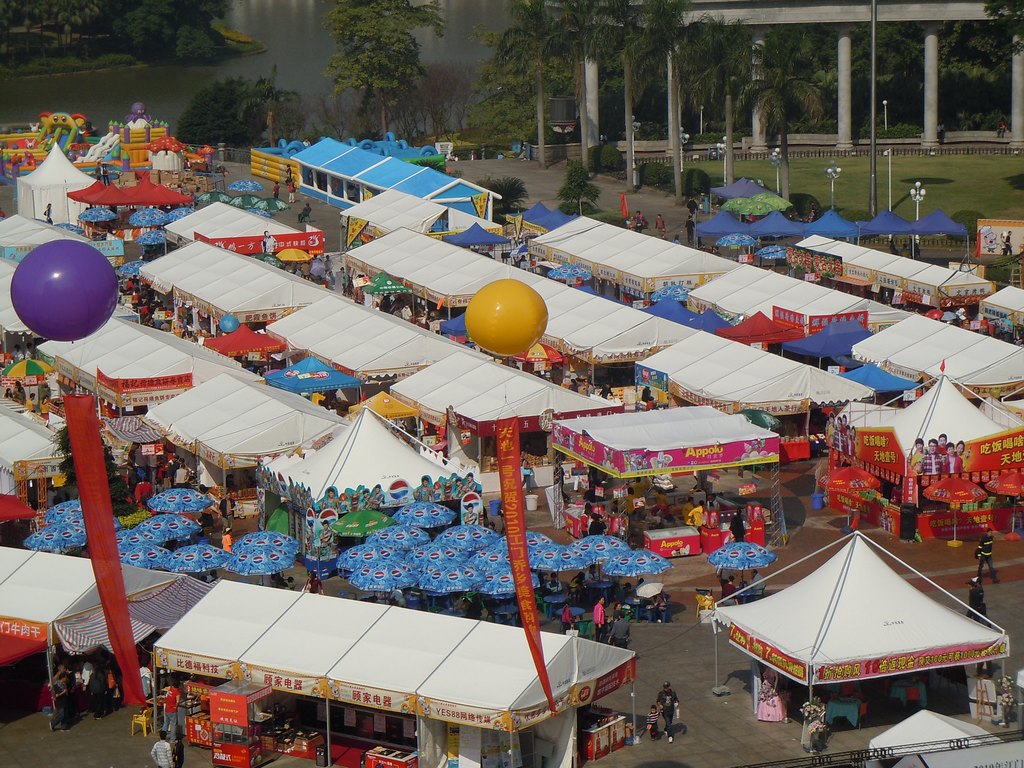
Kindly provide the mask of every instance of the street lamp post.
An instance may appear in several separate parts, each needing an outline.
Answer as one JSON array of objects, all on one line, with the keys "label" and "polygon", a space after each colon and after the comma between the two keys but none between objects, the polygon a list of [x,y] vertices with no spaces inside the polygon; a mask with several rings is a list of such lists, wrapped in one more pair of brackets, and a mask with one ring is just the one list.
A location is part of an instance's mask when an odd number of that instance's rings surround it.
[{"label": "street lamp post", "polygon": [[892,207],[892,148],[884,150],[883,155],[887,157],[888,171],[888,210],[891,211]]},{"label": "street lamp post", "polygon": [[776,193],[780,195],[780,169],[782,158],[780,148],[775,147],[768,156],[769,162],[775,167]]},{"label": "street lamp post", "polygon": [[883,109],[883,121],[884,129],[888,131],[888,120],[887,109],[888,101],[883,99],[882,103]]},{"label": "street lamp post", "polygon": [[919,220],[920,216],[920,204],[924,199],[926,195],[926,190],[918,180],[909,191],[910,198],[915,202],[915,220]]},{"label": "street lamp post", "polygon": [[723,185],[727,184],[727,157],[726,153],[727,147],[726,141],[727,137],[723,136],[721,141],[716,145],[723,163]]},{"label": "street lamp post", "polygon": [[700,131],[699,129],[699,134],[703,134],[704,130],[704,124],[703,115],[704,107],[702,104],[699,108],[699,125]]},{"label": "street lamp post", "polygon": [[639,177],[635,146],[635,136],[640,127],[640,122],[636,120],[635,116],[631,116],[632,126],[632,132],[630,136],[630,146],[633,164],[631,171],[632,179],[632,186],[634,190],[639,187]]},{"label": "street lamp post", "polygon": [[832,161],[831,163],[824,171],[830,182],[830,206],[833,210],[835,207],[835,196],[834,192],[835,188],[835,179],[841,174],[842,169],[836,165],[835,161]]},{"label": "street lamp post", "polygon": [[682,168],[685,157],[685,150],[684,148],[686,144],[690,139],[690,135],[680,128],[679,136],[680,140],[679,144],[680,148],[680,168]]}]

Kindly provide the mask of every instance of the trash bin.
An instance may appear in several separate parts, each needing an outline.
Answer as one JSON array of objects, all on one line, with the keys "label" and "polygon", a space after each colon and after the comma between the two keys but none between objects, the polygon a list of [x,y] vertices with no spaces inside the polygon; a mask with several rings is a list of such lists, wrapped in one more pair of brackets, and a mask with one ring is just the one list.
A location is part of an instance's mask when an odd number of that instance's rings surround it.
[{"label": "trash bin", "polygon": [[315,765],[319,768],[326,768],[328,765],[327,752],[327,748],[326,744],[316,745],[315,752]]},{"label": "trash bin", "polygon": [[527,494],[525,497],[525,505],[527,511],[537,511],[538,507],[538,495],[534,494]]},{"label": "trash bin", "polygon": [[917,533],[917,518],[918,514],[916,505],[905,504],[900,506],[899,533],[899,538],[904,541],[914,541]]},{"label": "trash bin", "polygon": [[489,500],[489,516],[494,517],[499,517],[501,514],[501,499],[499,498]]},{"label": "trash bin", "polygon": [[813,493],[811,496],[811,504],[812,510],[822,510],[824,507],[824,493]]}]

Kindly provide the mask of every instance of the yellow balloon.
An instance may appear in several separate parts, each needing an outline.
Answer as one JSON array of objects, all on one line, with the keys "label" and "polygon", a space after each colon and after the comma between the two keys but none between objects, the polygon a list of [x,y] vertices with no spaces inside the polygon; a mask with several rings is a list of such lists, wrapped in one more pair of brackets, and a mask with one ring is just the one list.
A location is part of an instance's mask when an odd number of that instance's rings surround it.
[{"label": "yellow balloon", "polygon": [[497,355],[505,356],[516,355],[527,350],[540,339],[546,329],[548,313],[544,299],[531,287],[515,279],[502,279],[484,286],[470,301],[465,316],[467,331],[471,339],[482,348]]}]

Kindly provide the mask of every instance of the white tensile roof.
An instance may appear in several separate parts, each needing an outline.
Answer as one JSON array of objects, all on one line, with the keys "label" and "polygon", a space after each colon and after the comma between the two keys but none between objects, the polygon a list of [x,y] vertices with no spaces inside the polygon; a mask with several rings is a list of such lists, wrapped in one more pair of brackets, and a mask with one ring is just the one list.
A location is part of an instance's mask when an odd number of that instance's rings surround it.
[{"label": "white tensile roof", "polygon": [[902,747],[920,744],[933,744],[944,741],[965,739],[970,743],[972,736],[988,736],[989,732],[975,724],[924,709],[920,710],[899,723],[869,740],[868,749],[880,749],[894,747]]},{"label": "white tensile roof", "polygon": [[191,214],[166,225],[164,229],[175,242],[187,242],[196,240],[196,233],[212,239],[231,237],[262,236],[267,230],[272,235],[296,234],[303,231],[283,224],[273,219],[268,219],[224,203],[216,202],[202,208]]},{"label": "white tensile roof", "polygon": [[361,219],[378,229],[388,233],[402,228],[421,233],[429,232],[436,221],[447,214],[449,219],[447,231],[452,231],[468,229],[474,224],[478,224],[486,230],[494,230],[498,225],[491,221],[421,198],[390,188],[345,210],[342,215],[349,219]]},{"label": "white tensile roof", "polygon": [[1013,286],[1006,286],[990,296],[983,299],[979,304],[983,313],[986,307],[992,307],[1004,310],[1008,312],[1024,312],[1024,289]]},{"label": "white tensile roof", "polygon": [[5,406],[0,405],[0,465],[13,473],[15,462],[50,458],[58,455],[53,440],[55,436],[53,432],[27,415],[19,413]]}]

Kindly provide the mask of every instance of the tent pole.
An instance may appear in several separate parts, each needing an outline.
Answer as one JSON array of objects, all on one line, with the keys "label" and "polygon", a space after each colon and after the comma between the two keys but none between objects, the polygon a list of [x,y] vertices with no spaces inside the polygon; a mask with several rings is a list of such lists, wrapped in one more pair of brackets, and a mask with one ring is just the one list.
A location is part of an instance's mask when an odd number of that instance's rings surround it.
[{"label": "tent pole", "polygon": [[731,692],[727,686],[719,684],[719,657],[718,638],[720,630],[717,623],[712,617],[711,625],[714,638],[714,685],[712,689],[712,694],[719,697],[729,695]]},{"label": "tent pole", "polygon": [[331,718],[330,707],[329,686],[326,686],[325,695],[325,709],[326,731],[327,764],[332,766],[333,762],[331,755]]},{"label": "tent pole", "polygon": [[630,696],[631,702],[631,719],[633,738],[633,744],[636,745],[639,740],[639,737],[637,731],[636,708],[635,703],[635,680],[631,682]]}]

